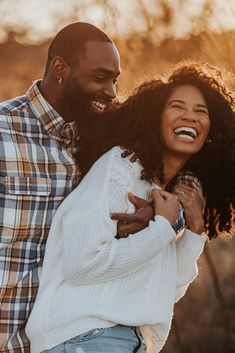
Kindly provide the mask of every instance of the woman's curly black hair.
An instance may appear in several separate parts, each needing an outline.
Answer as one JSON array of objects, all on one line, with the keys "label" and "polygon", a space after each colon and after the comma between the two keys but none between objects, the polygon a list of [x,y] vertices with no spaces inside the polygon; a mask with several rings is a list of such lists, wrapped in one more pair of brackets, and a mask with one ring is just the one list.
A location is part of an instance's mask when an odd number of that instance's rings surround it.
[{"label": "woman's curly black hair", "polygon": [[205,143],[202,149],[188,160],[183,170],[190,170],[201,180],[206,200],[204,216],[206,225],[205,229],[210,239],[217,236],[219,232],[229,232],[234,224],[235,182],[235,101],[233,94],[226,88],[224,77],[220,70],[211,67],[205,63],[188,62],[179,64],[166,79],[157,79],[141,84],[124,103],[116,105],[111,111],[104,113],[98,118],[90,118],[83,130],[79,142],[79,149],[75,156],[83,177],[92,165],[101,155],[114,146],[118,145],[124,147],[123,158],[129,157],[132,161],[139,160],[143,167],[142,178],[150,181],[157,176],[162,183],[164,179],[164,167],[162,159],[163,144],[161,137],[161,115],[168,98],[176,87],[187,84],[197,87],[203,95],[208,107],[211,122],[210,135],[211,143]]}]

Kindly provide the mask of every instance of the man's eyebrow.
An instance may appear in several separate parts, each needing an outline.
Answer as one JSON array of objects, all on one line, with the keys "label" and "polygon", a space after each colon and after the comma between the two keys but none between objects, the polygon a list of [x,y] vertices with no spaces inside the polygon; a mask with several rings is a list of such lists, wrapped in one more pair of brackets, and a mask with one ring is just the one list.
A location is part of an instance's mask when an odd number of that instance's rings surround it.
[{"label": "man's eyebrow", "polygon": [[119,76],[121,73],[121,71],[118,71],[116,72],[112,70],[106,68],[100,67],[101,68],[97,68],[92,70],[93,72],[97,72],[102,73],[108,76]]}]

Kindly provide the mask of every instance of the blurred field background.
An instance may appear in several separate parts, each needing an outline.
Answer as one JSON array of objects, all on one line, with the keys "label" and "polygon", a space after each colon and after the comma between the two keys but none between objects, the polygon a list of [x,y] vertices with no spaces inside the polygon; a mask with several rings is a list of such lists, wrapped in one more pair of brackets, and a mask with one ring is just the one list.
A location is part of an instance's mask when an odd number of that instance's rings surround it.
[{"label": "blurred field background", "polygon": [[[46,61],[46,55],[49,42],[58,30],[71,22],[80,20],[93,23],[106,31],[114,40],[121,54],[123,74],[119,81],[118,90],[120,97],[125,97],[138,83],[169,70],[171,65],[180,60],[189,58],[201,60],[225,69],[235,75],[235,0],[131,0],[127,1],[97,0],[78,1],[72,0],[0,0],[0,100],[2,101],[24,93],[34,79],[42,77]],[[162,353],[235,353],[235,288],[234,233],[229,237],[216,239],[208,243],[199,263],[199,276],[190,287],[185,297],[176,305],[172,327],[167,343]],[[231,83],[231,90],[235,87],[234,77]]]}]

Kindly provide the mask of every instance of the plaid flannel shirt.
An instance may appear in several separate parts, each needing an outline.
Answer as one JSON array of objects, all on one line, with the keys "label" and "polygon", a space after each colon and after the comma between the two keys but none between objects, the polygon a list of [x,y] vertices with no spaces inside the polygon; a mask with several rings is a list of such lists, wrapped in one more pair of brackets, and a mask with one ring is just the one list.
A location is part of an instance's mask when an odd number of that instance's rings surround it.
[{"label": "plaid flannel shirt", "polygon": [[77,184],[79,174],[69,151],[74,141],[74,123],[66,124],[63,120],[42,96],[38,88],[38,82],[34,82],[25,95],[5,102],[0,105],[0,353],[26,353],[30,352],[28,340],[24,332],[24,327],[34,302],[38,288],[40,271],[44,254],[46,241],[54,212],[65,197]]}]

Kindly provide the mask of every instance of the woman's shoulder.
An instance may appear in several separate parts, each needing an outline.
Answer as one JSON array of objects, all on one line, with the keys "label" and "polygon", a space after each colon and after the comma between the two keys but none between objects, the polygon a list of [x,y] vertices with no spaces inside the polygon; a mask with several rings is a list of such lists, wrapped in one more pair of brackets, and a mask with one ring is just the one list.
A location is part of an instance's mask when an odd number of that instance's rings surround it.
[{"label": "woman's shoulder", "polygon": [[128,170],[130,173],[139,175],[141,171],[143,168],[138,160],[131,160],[132,155],[126,156],[125,157],[125,153],[126,149],[120,146],[116,146],[107,152],[107,156],[111,156],[114,166],[119,166],[120,168]]},{"label": "woman's shoulder", "polygon": [[122,185],[128,185],[134,182],[135,180],[140,178],[142,168],[138,161],[131,161],[131,156],[125,157],[124,153],[125,149],[119,146],[115,146],[99,158],[95,163],[91,169],[91,173],[97,177],[97,172],[105,174],[105,178],[110,184],[116,183]]}]

